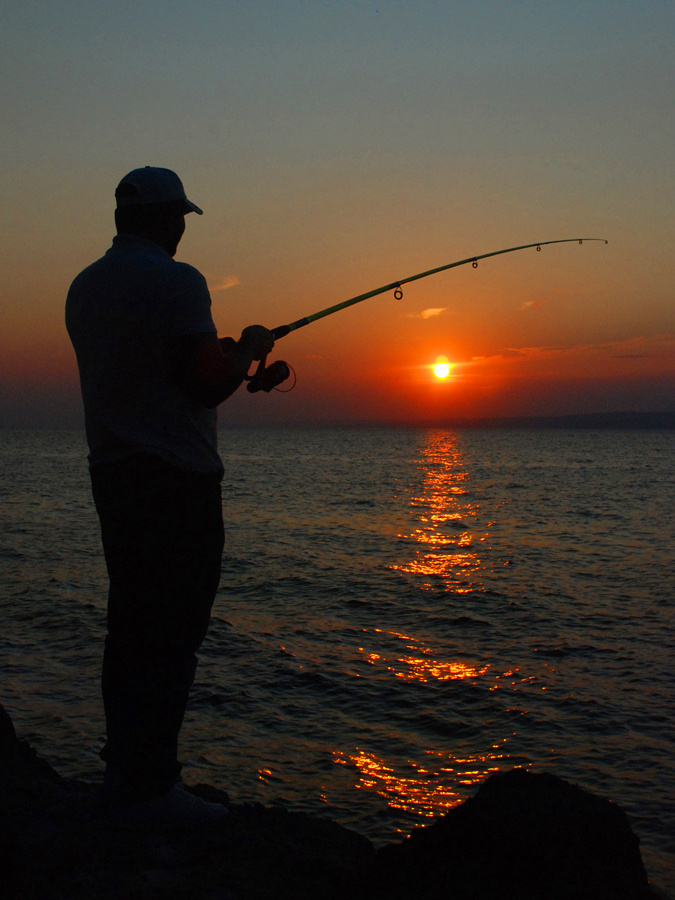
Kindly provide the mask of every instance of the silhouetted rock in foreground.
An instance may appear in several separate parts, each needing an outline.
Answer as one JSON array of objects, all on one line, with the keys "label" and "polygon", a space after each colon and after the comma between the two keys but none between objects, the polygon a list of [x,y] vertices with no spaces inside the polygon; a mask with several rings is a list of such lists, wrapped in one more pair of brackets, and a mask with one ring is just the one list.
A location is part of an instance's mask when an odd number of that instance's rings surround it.
[{"label": "silhouetted rock in foreground", "polygon": [[379,862],[384,871],[396,872],[389,889],[389,898],[412,896],[445,897],[538,898],[549,900],[577,900],[582,897],[597,900],[616,900],[651,896],[636,837],[631,830],[626,815],[620,808],[552,775],[514,770],[488,778],[475,795],[431,826],[416,831],[401,845],[381,849]]},{"label": "silhouetted rock in foreground", "polygon": [[[100,816],[93,786],[63,779],[24,742],[17,740],[11,721],[0,705],[0,826],[2,833],[0,868],[0,896],[9,900],[135,900],[158,897],[176,900],[381,900],[436,898],[440,900],[644,900],[651,897],[637,842],[621,809],[554,777],[516,770],[487,779],[476,795],[428,827],[416,830],[404,842],[376,851],[367,839],[326,820],[257,805],[233,805],[227,821],[213,829],[179,833],[164,831],[129,833],[109,827]],[[204,785],[194,791],[227,802],[226,796]]]}]

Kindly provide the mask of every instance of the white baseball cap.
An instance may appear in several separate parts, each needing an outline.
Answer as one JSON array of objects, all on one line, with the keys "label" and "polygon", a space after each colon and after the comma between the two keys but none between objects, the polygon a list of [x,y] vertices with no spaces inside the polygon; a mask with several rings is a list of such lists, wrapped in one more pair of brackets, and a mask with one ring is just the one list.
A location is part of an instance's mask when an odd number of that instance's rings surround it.
[{"label": "white baseball cap", "polygon": [[[158,203],[170,201],[184,201],[186,213],[193,212],[202,215],[203,211],[186,197],[183,185],[177,174],[171,170],[158,167],[146,166],[134,170],[127,174],[121,181],[116,190],[117,207]],[[130,185],[136,190],[132,196],[124,196],[124,192],[117,193],[123,185]]]}]

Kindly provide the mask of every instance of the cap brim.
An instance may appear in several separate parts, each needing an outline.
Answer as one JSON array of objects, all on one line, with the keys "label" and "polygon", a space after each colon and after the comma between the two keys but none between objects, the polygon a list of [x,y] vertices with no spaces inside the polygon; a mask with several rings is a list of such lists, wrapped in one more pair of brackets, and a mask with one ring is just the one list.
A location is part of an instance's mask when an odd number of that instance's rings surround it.
[{"label": "cap brim", "polygon": [[186,198],[185,201],[186,209],[186,213],[193,212],[197,213],[199,215],[203,215],[203,210],[195,204]]}]

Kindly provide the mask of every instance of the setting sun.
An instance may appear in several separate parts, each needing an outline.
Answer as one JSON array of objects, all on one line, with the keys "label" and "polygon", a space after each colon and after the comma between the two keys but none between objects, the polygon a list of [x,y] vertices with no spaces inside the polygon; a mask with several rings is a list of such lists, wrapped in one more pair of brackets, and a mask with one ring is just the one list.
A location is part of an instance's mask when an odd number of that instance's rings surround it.
[{"label": "setting sun", "polygon": [[444,379],[448,377],[450,373],[451,367],[446,356],[439,356],[436,361],[433,367],[434,373],[438,379]]}]

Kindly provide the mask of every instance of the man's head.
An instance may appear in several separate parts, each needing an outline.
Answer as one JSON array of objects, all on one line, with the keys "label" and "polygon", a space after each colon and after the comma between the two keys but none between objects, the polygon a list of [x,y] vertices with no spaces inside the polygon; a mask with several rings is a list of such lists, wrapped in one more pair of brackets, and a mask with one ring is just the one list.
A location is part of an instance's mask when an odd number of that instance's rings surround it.
[{"label": "man's head", "polygon": [[181,180],[172,170],[147,166],[132,171],[122,179],[115,192],[117,206],[115,213],[117,232],[141,236],[153,241],[174,255],[185,228],[184,216],[191,211],[202,215],[202,210],[187,199]]}]

